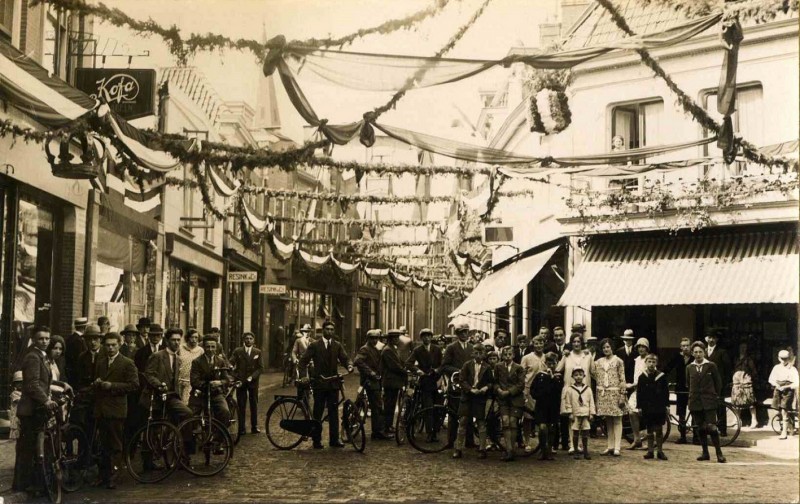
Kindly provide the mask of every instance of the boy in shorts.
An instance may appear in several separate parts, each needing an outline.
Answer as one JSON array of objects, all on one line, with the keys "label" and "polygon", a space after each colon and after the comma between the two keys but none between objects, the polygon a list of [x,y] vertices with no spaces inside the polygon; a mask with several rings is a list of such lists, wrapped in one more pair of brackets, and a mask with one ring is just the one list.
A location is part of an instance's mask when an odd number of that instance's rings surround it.
[{"label": "boy in shorts", "polygon": [[484,360],[486,351],[483,344],[478,343],[473,346],[472,353],[472,360],[466,362],[460,370],[458,379],[461,391],[461,398],[458,411],[459,421],[453,459],[461,458],[466,438],[467,425],[471,424],[474,418],[477,424],[479,440],[479,458],[486,459],[486,442],[487,436],[485,416],[485,412],[488,393],[493,387],[493,374],[489,366]]},{"label": "boy in shorts", "polygon": [[495,387],[495,393],[499,400],[506,450],[503,461],[514,461],[514,448],[517,443],[518,427],[525,401],[523,391],[525,384],[525,370],[514,361],[514,352],[513,347],[507,346],[501,350],[502,363],[495,365],[496,382]]},{"label": "boy in shorts", "polygon": [[662,449],[663,439],[663,427],[667,419],[667,410],[669,403],[669,390],[666,375],[657,369],[658,357],[654,354],[648,354],[645,358],[645,371],[640,375],[636,392],[637,396],[637,404],[644,426],[647,430],[647,452],[644,456],[645,459],[654,459],[654,449],[653,442],[655,437],[657,449],[657,459],[662,460],[668,460]]},{"label": "boy in shorts", "polygon": [[574,459],[581,459],[581,453],[579,449],[579,436],[583,443],[583,458],[587,460],[591,459],[588,447],[589,430],[596,411],[593,395],[590,387],[583,383],[585,376],[585,371],[581,367],[576,367],[572,371],[573,384],[568,387],[564,388],[562,400],[564,403],[564,411],[570,414],[572,425],[573,446],[575,447]]}]

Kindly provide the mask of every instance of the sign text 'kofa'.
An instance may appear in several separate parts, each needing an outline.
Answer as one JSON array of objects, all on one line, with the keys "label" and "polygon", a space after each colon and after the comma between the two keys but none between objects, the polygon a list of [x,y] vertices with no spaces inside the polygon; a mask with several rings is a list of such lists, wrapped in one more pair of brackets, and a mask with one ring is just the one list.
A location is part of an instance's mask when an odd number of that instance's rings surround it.
[{"label": "sign text 'kofa'", "polygon": [[118,69],[78,68],[76,72],[76,87],[96,99],[105,101],[113,111],[128,120],[143,117],[154,113],[156,85],[156,72],[152,69]]}]

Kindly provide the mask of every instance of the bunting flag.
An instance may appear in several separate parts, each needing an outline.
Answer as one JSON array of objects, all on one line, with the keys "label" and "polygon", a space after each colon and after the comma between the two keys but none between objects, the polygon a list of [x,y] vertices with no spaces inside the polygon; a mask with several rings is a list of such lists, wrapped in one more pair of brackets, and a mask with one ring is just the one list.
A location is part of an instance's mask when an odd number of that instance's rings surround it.
[{"label": "bunting flag", "polygon": [[256,211],[252,209],[249,203],[246,199],[242,199],[242,205],[245,217],[251,226],[259,233],[264,232],[267,228],[268,221],[264,218],[260,217]]},{"label": "bunting flag", "polygon": [[241,185],[241,183],[237,180],[230,182],[226,176],[220,173],[212,166],[207,166],[207,172],[212,183],[217,193],[224,197],[229,198],[235,194]]}]

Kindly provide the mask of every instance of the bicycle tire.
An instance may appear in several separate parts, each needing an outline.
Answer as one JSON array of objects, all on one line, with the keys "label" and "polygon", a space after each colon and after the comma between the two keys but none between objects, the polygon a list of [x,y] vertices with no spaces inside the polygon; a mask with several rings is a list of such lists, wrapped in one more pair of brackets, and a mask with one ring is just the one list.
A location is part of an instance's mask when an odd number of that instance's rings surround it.
[{"label": "bicycle tire", "polygon": [[776,434],[781,434],[782,430],[782,423],[781,414],[779,413],[774,415],[771,421],[771,426],[773,430]]},{"label": "bicycle tire", "polygon": [[61,436],[61,457],[62,479],[62,486],[65,491],[69,493],[74,492],[82,488],[84,481],[84,475],[86,470],[85,463],[85,453],[88,446],[88,440],[85,432],[80,426],[73,424],[67,424],[63,430]]},{"label": "bicycle tire", "polygon": [[397,445],[400,446],[406,443],[407,437],[406,427],[407,425],[407,418],[409,415],[413,401],[410,397],[405,396],[401,402],[395,421],[395,430],[394,437]]},{"label": "bicycle tire", "polygon": [[741,420],[737,410],[727,403],[725,404],[726,418],[726,430],[727,436],[720,436],[720,445],[724,447],[731,445],[739,437],[741,430]]},{"label": "bicycle tire", "polygon": [[[632,428],[630,424],[630,418],[628,413],[623,416],[623,437],[627,442],[632,443],[634,439]],[[663,437],[661,441],[666,442],[671,432],[672,426],[672,418],[670,407],[667,408],[665,426],[662,426]],[[640,440],[646,440],[647,433],[646,432],[646,428],[643,428],[640,415]]]},{"label": "bicycle tire", "polygon": [[349,441],[357,452],[363,453],[366,446],[366,435],[363,421],[361,419],[361,414],[358,402],[354,403],[348,399],[343,402],[342,413],[342,425]]},{"label": "bicycle tire", "polygon": [[125,455],[126,467],[128,472],[134,480],[145,484],[159,482],[170,476],[178,468],[178,461],[182,452],[182,446],[178,430],[172,423],[165,421],[154,421],[139,428],[133,435],[126,446]]},{"label": "bicycle tire", "polygon": [[272,445],[279,450],[289,450],[293,449],[306,439],[306,437],[280,428],[280,420],[310,420],[310,415],[303,402],[294,397],[285,397],[274,401],[267,412],[265,422],[265,429],[266,435]]},{"label": "bicycle tire", "polygon": [[241,438],[242,431],[242,427],[239,423],[238,401],[228,396],[227,402],[230,414],[230,419],[228,423],[227,430],[233,442],[234,446],[238,444]]},{"label": "bicycle tire", "polygon": [[63,495],[61,482],[62,478],[61,468],[59,460],[58,450],[56,448],[56,444],[61,442],[51,436],[51,432],[45,432],[44,437],[43,456],[41,462],[41,466],[45,489],[49,499],[54,504],[61,504]]},{"label": "bicycle tire", "polygon": [[[211,419],[195,416],[181,422],[177,429],[182,439],[192,438],[188,448],[179,460],[181,467],[193,475],[201,477],[209,477],[218,474],[227,467],[233,454],[233,442],[226,426],[215,418]],[[216,457],[212,463],[212,456]]]},{"label": "bicycle tire", "polygon": [[[408,441],[414,448],[423,453],[438,453],[443,451],[449,447],[449,436],[450,418],[455,414],[446,405],[435,405],[418,411],[412,416],[408,429],[409,434]],[[432,422],[430,426],[427,425],[429,418]]]}]

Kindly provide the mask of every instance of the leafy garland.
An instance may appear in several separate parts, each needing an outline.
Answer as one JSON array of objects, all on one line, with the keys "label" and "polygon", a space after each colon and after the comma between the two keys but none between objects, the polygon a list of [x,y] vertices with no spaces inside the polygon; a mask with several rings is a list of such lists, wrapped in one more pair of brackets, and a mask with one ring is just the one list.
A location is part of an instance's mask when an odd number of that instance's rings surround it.
[{"label": "leafy garland", "polygon": [[[570,68],[565,69],[526,69],[526,73],[523,86],[528,102],[527,112],[530,130],[544,134],[558,133],[567,127],[571,122],[571,114],[565,89],[573,82],[573,74]],[[542,101],[547,100],[549,114],[557,125],[555,128],[548,128],[543,121],[538,100],[539,95],[542,95]],[[555,52],[562,50],[560,45],[554,45],[547,50]],[[552,93],[545,91],[550,89]]]},{"label": "leafy garland", "polygon": [[[677,96],[678,100],[685,112],[689,113],[699,124],[716,135],[720,135],[721,125],[712,118],[703,107],[699,106],[694,100],[679,87],[671,77],[650,54],[646,49],[635,49],[643,63],[665,82],[670,90]],[[786,172],[793,168],[795,163],[784,158],[778,158],[766,155],[760,152],[757,147],[747,140],[737,136],[736,140],[742,148],[743,157],[751,161],[766,166],[772,167],[779,166]],[[636,35],[629,26],[627,22],[611,0],[597,0],[600,5],[608,12],[614,22],[620,30],[629,36]],[[763,3],[771,4],[775,3],[770,0]]]},{"label": "leafy garland", "polygon": [[611,193],[586,189],[574,189],[572,195],[564,201],[581,221],[580,235],[585,237],[588,231],[603,226],[620,227],[629,230],[631,218],[645,215],[652,219],[674,217],[668,228],[673,233],[689,227],[692,231],[715,224],[710,213],[723,208],[730,208],[736,205],[753,206],[748,200],[769,192],[780,192],[785,198],[798,190],[797,172],[780,176],[771,180],[759,175],[736,176],[726,180],[706,179],[691,183],[663,183],[646,179],[641,190],[634,192],[625,190]]},{"label": "leafy garland", "polygon": [[716,0],[637,0],[644,7],[654,6],[670,8],[688,18],[694,18],[706,16],[715,10],[722,9],[725,18],[737,17],[741,22],[752,21],[758,24],[772,21],[781,13],[786,14],[791,11],[796,12],[800,3],[796,0],[738,0],[734,1]]},{"label": "leafy garland", "polygon": [[280,216],[271,217],[273,221],[280,222],[306,223],[309,224],[329,224],[349,226],[354,225],[363,225],[394,226],[423,227],[435,227],[440,225],[443,221],[399,220],[386,220],[376,221],[369,219],[335,218],[296,218]]},{"label": "leafy garland", "polygon": [[382,241],[356,240],[319,239],[303,238],[298,238],[295,242],[300,244],[321,245],[360,245],[369,248],[382,248],[401,247],[426,246],[442,242],[442,240],[406,240],[387,242]]},{"label": "leafy garland", "polygon": [[[162,38],[180,65],[185,65],[197,52],[227,49],[242,50],[250,50],[261,62],[265,56],[268,49],[275,46],[275,39],[265,44],[255,40],[241,38],[235,40],[222,35],[209,33],[205,35],[192,33],[188,39],[183,39],[177,26],[164,27],[151,18],[145,21],[135,19],[119,9],[107,7],[104,3],[90,4],[83,0],[30,0],[30,5],[34,6],[41,3],[48,3],[53,6],[86,15],[94,16],[117,27],[126,27],[138,34],[144,36],[156,35]],[[312,38],[302,41],[295,41],[291,44],[317,48],[343,46],[363,37],[374,34],[387,34],[403,29],[408,29],[441,12],[450,0],[436,0],[433,5],[402,18],[391,20],[369,28],[361,29],[353,33],[337,38],[328,37],[320,39]]]}]

